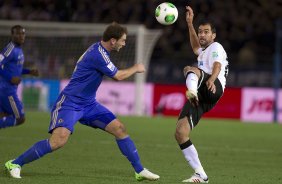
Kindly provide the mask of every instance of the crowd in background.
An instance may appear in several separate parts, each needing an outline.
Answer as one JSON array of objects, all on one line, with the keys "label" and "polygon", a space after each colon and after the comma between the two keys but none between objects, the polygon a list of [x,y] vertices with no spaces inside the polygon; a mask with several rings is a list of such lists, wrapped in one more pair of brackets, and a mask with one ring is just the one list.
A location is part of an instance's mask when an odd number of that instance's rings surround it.
[{"label": "crowd in background", "polygon": [[114,21],[124,24],[143,24],[150,29],[162,29],[163,33],[156,46],[153,52],[152,63],[154,64],[179,62],[180,63],[196,61],[196,57],[193,55],[188,38],[187,29],[185,18],[185,6],[188,5],[194,9],[195,17],[195,25],[201,18],[208,18],[214,21],[217,29],[217,41],[223,45],[227,52],[229,57],[230,63],[236,66],[242,66],[251,68],[257,65],[267,66],[271,65],[275,48],[275,23],[278,19],[282,19],[282,0],[254,0],[250,1],[242,0],[196,0],[192,1],[180,0],[170,0],[177,7],[179,12],[179,17],[176,23],[170,26],[165,26],[158,24],[154,17],[155,10],[156,6],[164,1],[154,0],[112,0],[108,1],[102,0],[13,0],[0,0],[0,19],[17,20],[26,20],[68,22],[107,23]]}]

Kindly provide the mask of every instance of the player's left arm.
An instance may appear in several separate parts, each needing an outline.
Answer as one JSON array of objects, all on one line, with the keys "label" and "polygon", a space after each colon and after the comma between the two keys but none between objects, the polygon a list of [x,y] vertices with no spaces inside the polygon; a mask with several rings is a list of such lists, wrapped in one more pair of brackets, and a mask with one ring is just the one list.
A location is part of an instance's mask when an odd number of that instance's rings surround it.
[{"label": "player's left arm", "polygon": [[206,84],[209,90],[214,93],[216,92],[216,87],[214,83],[215,81],[218,77],[222,69],[222,65],[224,65],[224,61],[226,60],[226,54],[221,44],[220,44],[216,42],[216,43],[213,44],[212,47],[209,58],[209,63],[212,64],[212,72],[210,77],[206,82]]},{"label": "player's left arm", "polygon": [[216,87],[214,83],[214,82],[217,78],[221,70],[221,63],[216,61],[213,64],[213,66],[212,73],[210,77],[206,82],[206,86],[207,84],[208,89],[214,93],[216,92]]},{"label": "player's left arm", "polygon": [[118,70],[117,73],[113,76],[113,80],[114,79],[118,81],[123,80],[128,78],[134,74],[137,73],[141,73],[145,72],[145,68],[143,64],[141,63],[137,63],[135,64],[131,67],[127,68],[128,69]]},{"label": "player's left arm", "polygon": [[[141,73],[145,72],[145,68],[143,64],[141,63],[137,63],[130,67],[125,69],[119,69],[111,62],[110,58],[103,56],[105,57],[100,57],[103,55],[99,55],[96,59],[96,61],[91,62],[93,68],[95,68],[101,72],[105,75],[117,81],[120,81],[128,78],[134,74],[137,73]],[[106,61],[105,59],[106,57]]]}]

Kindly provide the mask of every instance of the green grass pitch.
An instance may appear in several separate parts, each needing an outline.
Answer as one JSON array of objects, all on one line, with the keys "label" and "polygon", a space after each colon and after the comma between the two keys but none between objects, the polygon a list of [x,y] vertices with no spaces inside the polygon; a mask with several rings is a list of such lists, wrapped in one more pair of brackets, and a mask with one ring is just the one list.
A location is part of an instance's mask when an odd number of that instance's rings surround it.
[{"label": "green grass pitch", "polygon": [[[98,129],[92,129],[78,123],[73,134],[65,147],[23,167],[21,180],[11,178],[5,173],[4,164],[8,159],[13,159],[39,140],[48,138],[49,114],[36,112],[27,112],[27,123],[19,127],[0,129],[0,184],[49,184],[53,183],[60,184],[125,184],[140,183],[135,181],[133,169],[127,160],[121,154],[112,136]],[[203,119],[191,134],[191,139],[198,151],[202,163],[210,179],[210,183],[219,184],[270,184],[282,183],[282,126],[275,124],[247,124],[232,120]],[[193,172],[187,164],[174,138],[174,134],[176,118],[158,117],[151,118],[139,117],[120,117],[121,121],[125,124],[131,137],[135,142],[142,162],[145,167],[161,176],[160,180],[153,183],[172,184],[181,183],[182,180],[190,176]],[[147,180],[142,183],[149,183]]]}]

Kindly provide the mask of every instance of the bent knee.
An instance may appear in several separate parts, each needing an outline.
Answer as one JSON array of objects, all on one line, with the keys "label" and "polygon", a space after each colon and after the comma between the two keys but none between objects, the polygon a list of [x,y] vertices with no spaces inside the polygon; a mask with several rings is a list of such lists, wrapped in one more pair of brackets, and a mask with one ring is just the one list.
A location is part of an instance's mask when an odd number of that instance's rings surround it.
[{"label": "bent knee", "polygon": [[125,127],[121,122],[117,121],[114,122],[110,124],[108,124],[110,125],[106,127],[106,131],[114,135],[115,137],[121,139],[119,138],[123,138],[127,136],[126,128]]},{"label": "bent knee", "polygon": [[49,140],[50,144],[52,150],[56,150],[62,147],[66,144],[68,139],[65,137],[58,138],[58,137],[55,139],[51,139]]},{"label": "bent knee", "polygon": [[58,149],[62,147],[67,143],[69,136],[71,132],[68,130],[64,128],[58,128],[54,130],[51,137],[50,136],[49,142],[51,146],[52,150],[54,150]]},{"label": "bent knee", "polygon": [[25,121],[25,117],[19,117],[21,118],[17,118],[16,121],[16,126],[23,124]]},{"label": "bent knee", "polygon": [[53,142],[52,141],[51,146],[52,150],[56,150],[62,147],[66,144],[67,140],[57,140]]},{"label": "bent knee", "polygon": [[200,74],[200,70],[196,67],[191,66],[188,66],[184,67],[183,72],[185,77],[188,75],[186,74],[193,72],[191,73],[195,73],[199,78]]},{"label": "bent knee", "polygon": [[116,135],[118,137],[123,137],[126,133],[127,135],[126,131],[126,128],[125,127],[121,122],[114,130],[114,135]]}]

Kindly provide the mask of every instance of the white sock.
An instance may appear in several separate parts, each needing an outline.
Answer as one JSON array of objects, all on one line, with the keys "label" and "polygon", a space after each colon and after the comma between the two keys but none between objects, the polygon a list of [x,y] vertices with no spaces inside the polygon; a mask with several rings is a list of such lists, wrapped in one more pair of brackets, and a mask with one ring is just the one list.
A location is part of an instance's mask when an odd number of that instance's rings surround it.
[{"label": "white sock", "polygon": [[204,170],[199,159],[197,151],[193,144],[188,147],[182,150],[183,153],[185,158],[188,162],[190,166],[194,169],[196,173],[200,174],[200,175],[203,179],[207,179],[208,178],[207,175]]},{"label": "white sock", "polygon": [[186,85],[187,89],[192,91],[197,92],[198,84],[198,76],[194,73],[189,73],[187,77],[186,78]]}]

